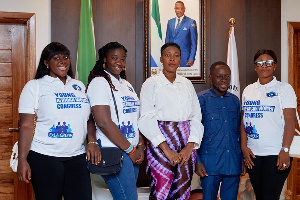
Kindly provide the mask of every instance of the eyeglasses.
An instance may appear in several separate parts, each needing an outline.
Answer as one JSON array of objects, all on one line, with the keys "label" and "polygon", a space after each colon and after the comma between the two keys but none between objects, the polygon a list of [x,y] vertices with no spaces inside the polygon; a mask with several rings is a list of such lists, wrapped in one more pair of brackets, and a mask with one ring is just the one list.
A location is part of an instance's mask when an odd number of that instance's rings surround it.
[{"label": "eyeglasses", "polygon": [[267,60],[265,61],[261,60],[257,60],[259,61],[255,61],[254,63],[256,66],[257,67],[263,67],[264,64],[266,64],[266,67],[271,67],[275,64],[277,63],[273,60]]}]

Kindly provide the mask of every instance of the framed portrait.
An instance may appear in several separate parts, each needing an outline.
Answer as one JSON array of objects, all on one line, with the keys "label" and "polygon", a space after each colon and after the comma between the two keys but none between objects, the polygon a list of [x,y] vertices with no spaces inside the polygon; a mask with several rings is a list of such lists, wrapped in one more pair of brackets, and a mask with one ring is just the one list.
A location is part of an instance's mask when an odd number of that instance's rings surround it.
[{"label": "framed portrait", "polygon": [[160,55],[161,57],[160,49],[162,45],[168,42],[175,42],[181,47],[181,61],[180,66],[177,70],[177,74],[181,75],[189,79],[194,83],[205,83],[205,0],[183,0],[178,3],[178,0],[144,0],[144,32],[145,54],[145,59],[146,67],[145,74],[146,78],[159,73],[162,69],[162,65],[160,61]]}]

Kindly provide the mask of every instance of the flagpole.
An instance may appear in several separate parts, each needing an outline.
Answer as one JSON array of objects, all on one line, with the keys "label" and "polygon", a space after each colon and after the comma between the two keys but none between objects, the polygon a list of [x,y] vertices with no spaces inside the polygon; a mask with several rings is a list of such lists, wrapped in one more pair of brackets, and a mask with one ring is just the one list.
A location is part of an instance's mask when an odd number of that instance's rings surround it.
[{"label": "flagpole", "polygon": [[236,44],[234,33],[234,28],[235,22],[236,22],[234,18],[230,18],[229,21],[230,26],[229,33],[228,49],[227,54],[227,63],[229,66],[231,70],[231,81],[230,86],[228,90],[239,98],[240,98],[240,84],[239,77],[238,60]]},{"label": "flagpole", "polygon": [[235,18],[230,18],[229,21],[230,27],[229,32],[229,36],[230,36],[232,28],[233,26],[234,28],[235,22]]}]

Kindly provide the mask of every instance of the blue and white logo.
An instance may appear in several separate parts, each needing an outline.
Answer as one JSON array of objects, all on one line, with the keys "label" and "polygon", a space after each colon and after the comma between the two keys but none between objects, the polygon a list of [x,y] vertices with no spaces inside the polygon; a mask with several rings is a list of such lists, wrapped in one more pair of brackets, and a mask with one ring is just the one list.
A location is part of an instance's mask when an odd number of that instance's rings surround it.
[{"label": "blue and white logo", "polygon": [[53,125],[49,130],[51,131],[48,133],[48,137],[53,138],[72,138],[73,136],[72,129],[70,128],[70,124],[67,125],[67,124],[65,121],[61,124],[59,121],[55,127],[54,123]]},{"label": "blue and white logo", "polygon": [[258,135],[257,130],[254,124],[253,126],[251,122],[250,121],[249,125],[248,125],[247,121],[245,126],[244,126],[247,133],[247,136],[250,138],[255,139],[259,139],[259,133]]},{"label": "blue and white logo", "polygon": [[121,127],[120,125],[120,130],[122,133],[126,138],[126,139],[130,138],[134,138],[136,134],[135,135],[135,131],[133,125],[130,121],[127,122],[127,126],[123,120]]},{"label": "blue and white logo", "polygon": [[82,91],[82,88],[76,84],[73,84],[72,86],[75,90]]}]

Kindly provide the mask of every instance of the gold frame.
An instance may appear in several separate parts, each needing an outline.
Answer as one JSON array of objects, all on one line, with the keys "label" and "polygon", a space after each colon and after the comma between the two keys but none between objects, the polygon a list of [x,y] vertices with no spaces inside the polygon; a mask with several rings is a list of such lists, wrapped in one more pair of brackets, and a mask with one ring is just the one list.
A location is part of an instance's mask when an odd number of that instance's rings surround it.
[{"label": "gold frame", "polygon": [[[199,12],[202,13],[198,16],[200,17],[199,22],[200,20],[199,28],[200,32],[198,33],[198,37],[200,45],[198,46],[197,51],[200,51],[198,59],[200,59],[200,64],[199,68],[200,72],[200,76],[184,76],[193,82],[194,83],[206,83],[205,72],[205,46],[206,48],[205,41],[206,43],[205,24],[206,6],[205,4],[206,0],[199,0]],[[150,44],[150,12],[150,4],[151,0],[144,0],[144,42],[145,68],[145,79],[151,76],[150,57],[150,53],[151,49]],[[186,1],[190,1],[188,0],[183,0]]]}]

